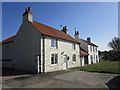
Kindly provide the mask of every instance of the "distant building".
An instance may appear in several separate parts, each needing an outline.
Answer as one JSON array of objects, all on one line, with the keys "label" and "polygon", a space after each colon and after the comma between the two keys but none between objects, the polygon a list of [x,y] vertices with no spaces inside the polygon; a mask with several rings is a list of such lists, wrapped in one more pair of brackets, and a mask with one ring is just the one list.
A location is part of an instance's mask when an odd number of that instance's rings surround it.
[{"label": "distant building", "polygon": [[2,49],[3,58],[2,56],[3,62],[3,67],[14,68],[16,69],[28,71],[36,73],[57,71],[60,70],[64,70],[68,68],[79,67],[81,66],[80,59],[80,50],[79,46],[80,46],[79,42],[73,38],[69,35],[68,34],[68,30],[66,26],[60,31],[51,27],[37,22],[33,20],[33,16],[30,7],[28,7],[23,15],[23,21],[17,34],[3,41],[2,42]]},{"label": "distant building", "polygon": [[[80,46],[82,51],[86,52],[82,55],[82,52],[81,54],[82,66],[87,65],[85,64],[90,64],[99,63],[99,59],[98,50],[98,46],[92,43],[90,37],[86,38],[88,39],[86,40],[81,39],[78,31],[76,33],[76,30],[74,36],[77,41],[80,42]],[[86,53],[86,54],[85,55],[85,53]],[[84,60],[84,58],[85,58],[85,59]]]}]

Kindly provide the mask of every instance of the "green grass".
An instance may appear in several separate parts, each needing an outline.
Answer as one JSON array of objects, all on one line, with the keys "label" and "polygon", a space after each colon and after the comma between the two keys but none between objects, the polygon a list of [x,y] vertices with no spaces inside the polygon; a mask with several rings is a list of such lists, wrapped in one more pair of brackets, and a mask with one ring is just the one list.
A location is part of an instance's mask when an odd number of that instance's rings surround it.
[{"label": "green grass", "polygon": [[[90,65],[85,67],[81,67],[80,70],[89,71],[93,71],[102,72],[115,73],[120,73],[120,68],[118,68],[118,61],[108,61],[104,60],[99,63],[100,64]],[[120,63],[120,62],[119,61],[119,63]]]}]

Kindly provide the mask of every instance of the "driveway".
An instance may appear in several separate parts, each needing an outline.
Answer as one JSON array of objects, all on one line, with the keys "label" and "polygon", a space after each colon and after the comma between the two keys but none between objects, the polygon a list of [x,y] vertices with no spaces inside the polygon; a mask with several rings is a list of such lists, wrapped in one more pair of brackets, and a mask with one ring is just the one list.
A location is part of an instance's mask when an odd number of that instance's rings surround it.
[{"label": "driveway", "polygon": [[[119,80],[117,78],[115,82],[113,79],[117,77],[117,74],[98,73],[92,72],[79,71],[78,69],[74,70],[73,69],[71,70],[61,71],[57,72],[42,74],[36,74],[22,77],[16,78],[9,80],[3,82],[3,88],[9,87],[10,88],[107,88],[111,86],[112,87],[117,87],[116,85],[119,83],[115,83]],[[109,81],[112,81],[113,80],[114,82],[114,84]]]}]

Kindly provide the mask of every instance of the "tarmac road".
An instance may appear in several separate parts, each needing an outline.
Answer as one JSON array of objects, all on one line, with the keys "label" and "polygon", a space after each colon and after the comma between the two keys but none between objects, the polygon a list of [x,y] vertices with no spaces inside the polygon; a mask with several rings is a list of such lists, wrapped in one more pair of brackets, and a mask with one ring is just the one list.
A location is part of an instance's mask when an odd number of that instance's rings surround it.
[{"label": "tarmac road", "polygon": [[118,78],[120,79],[117,75],[117,74],[100,73],[91,72],[81,71],[77,70],[79,69],[74,70],[72,69],[70,70],[62,71],[50,73],[42,74],[32,74],[27,76],[21,77],[16,78],[5,81],[1,84],[3,84],[3,88],[8,88],[6,87],[13,88],[107,88],[112,87],[116,88],[118,87],[117,83],[118,85]]}]

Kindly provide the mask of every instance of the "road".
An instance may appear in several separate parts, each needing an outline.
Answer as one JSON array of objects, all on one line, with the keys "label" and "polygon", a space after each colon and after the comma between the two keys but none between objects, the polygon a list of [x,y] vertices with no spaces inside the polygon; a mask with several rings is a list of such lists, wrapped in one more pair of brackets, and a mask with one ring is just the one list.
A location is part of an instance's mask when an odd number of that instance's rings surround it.
[{"label": "road", "polygon": [[13,88],[104,88],[113,87],[117,87],[116,81],[115,81],[113,86],[113,82],[111,85],[111,81],[114,81],[114,78],[118,77],[117,76],[117,74],[100,73],[90,72],[83,71],[79,71],[78,69],[74,70],[69,70],[56,72],[43,74],[34,74],[26,76],[16,78],[7,80],[8,81],[3,81],[3,88],[8,88],[6,87]]}]

